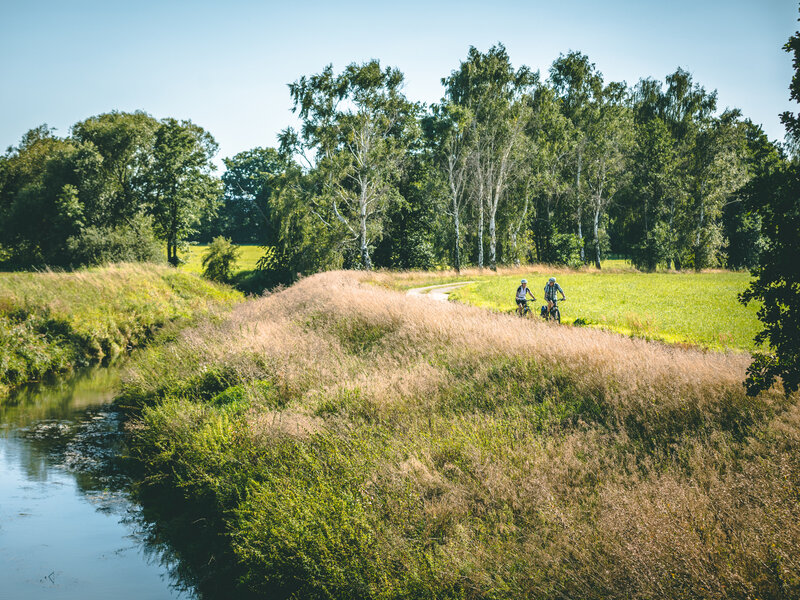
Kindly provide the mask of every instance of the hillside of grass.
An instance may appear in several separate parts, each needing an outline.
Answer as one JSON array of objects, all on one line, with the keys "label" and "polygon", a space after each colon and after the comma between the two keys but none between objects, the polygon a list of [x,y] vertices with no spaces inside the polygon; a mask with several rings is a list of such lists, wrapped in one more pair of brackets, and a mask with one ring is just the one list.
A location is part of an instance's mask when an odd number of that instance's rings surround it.
[{"label": "hillside of grass", "polygon": [[211,597],[272,598],[800,598],[800,394],[786,397],[779,388],[748,398],[742,385],[749,359],[745,354],[707,352],[659,344],[594,329],[555,326],[455,303],[442,303],[363,283],[373,276],[336,272],[312,276],[279,293],[239,304],[222,320],[184,330],[172,344],[153,346],[137,356],[119,403],[131,411],[129,441],[139,497],[160,533],[193,568],[201,591]]},{"label": "hillside of grass", "polygon": [[165,266],[132,264],[124,264],[72,272],[28,272],[0,273],[0,393],[15,385],[90,364],[108,361],[147,341],[156,330],[177,319],[189,320],[220,306],[228,306],[242,297],[237,292]]}]

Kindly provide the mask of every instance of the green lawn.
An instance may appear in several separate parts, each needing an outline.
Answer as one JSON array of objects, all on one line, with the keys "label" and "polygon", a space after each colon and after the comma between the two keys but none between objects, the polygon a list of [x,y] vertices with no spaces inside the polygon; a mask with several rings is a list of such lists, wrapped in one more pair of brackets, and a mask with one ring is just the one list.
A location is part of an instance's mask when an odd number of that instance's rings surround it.
[{"label": "green lawn", "polygon": [[[761,328],[756,316],[756,304],[745,307],[738,302],[737,295],[745,289],[750,279],[749,273],[727,272],[693,273],[641,273],[633,271],[618,270],[614,273],[593,271],[560,273],[557,277],[569,300],[561,304],[562,322],[573,323],[580,318],[586,324],[619,332],[674,343],[687,343],[715,349],[733,349],[754,350],[753,336]],[[476,282],[451,293],[451,299],[503,312],[514,311],[514,293],[520,281],[520,275],[469,277]],[[543,288],[548,275],[537,267],[527,276],[531,289],[537,298],[536,309],[543,304]],[[624,270],[624,263],[613,267]]]},{"label": "green lawn", "polygon": [[[237,245],[241,252],[238,260],[233,271],[234,275],[242,271],[255,270],[257,262],[264,252],[261,246],[255,245]],[[202,274],[202,257],[209,245],[191,245],[187,251],[179,254],[179,258],[184,262],[180,267],[181,269],[191,273]]]}]

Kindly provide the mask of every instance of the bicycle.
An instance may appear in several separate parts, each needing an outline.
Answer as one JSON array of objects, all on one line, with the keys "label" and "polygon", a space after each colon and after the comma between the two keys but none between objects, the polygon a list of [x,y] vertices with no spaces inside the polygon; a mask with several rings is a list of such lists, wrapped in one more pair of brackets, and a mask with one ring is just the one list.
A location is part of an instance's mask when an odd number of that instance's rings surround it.
[{"label": "bicycle", "polygon": [[[549,309],[549,314],[546,306],[542,306],[542,317],[546,320],[554,320],[560,324],[560,311],[558,305],[559,300],[554,298],[552,301],[554,305]],[[560,301],[566,301],[566,297]]]},{"label": "bicycle", "polygon": [[522,318],[525,318],[532,314],[531,308],[528,305],[528,300],[526,299],[521,301],[522,305],[520,307],[519,303],[516,310],[517,315]]}]

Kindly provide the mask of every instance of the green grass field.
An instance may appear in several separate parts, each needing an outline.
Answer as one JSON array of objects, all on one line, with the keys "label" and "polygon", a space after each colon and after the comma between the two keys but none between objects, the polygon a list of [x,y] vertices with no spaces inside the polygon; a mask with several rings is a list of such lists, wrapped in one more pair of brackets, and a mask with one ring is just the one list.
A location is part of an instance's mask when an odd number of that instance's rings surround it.
[{"label": "green grass field", "polygon": [[[240,250],[240,255],[233,270],[234,275],[242,271],[255,270],[257,261],[265,253],[260,246],[256,245],[237,245]],[[184,262],[179,268],[185,271],[198,274],[202,274],[202,257],[209,245],[191,245],[187,251],[179,254],[179,258]]]},{"label": "green grass field", "polygon": [[[563,323],[579,322],[629,335],[675,343],[697,344],[706,348],[755,350],[753,337],[760,328],[756,315],[757,307],[754,303],[746,307],[738,302],[737,295],[747,287],[750,277],[749,273],[729,272],[687,273],[645,273],[616,269],[612,272],[585,271],[565,272],[556,275],[569,300],[560,304]],[[450,297],[455,300],[502,312],[515,310],[514,293],[519,284],[520,274],[462,278],[476,282],[453,292]],[[543,290],[548,274],[536,268],[527,277],[538,302],[534,303],[535,313],[543,303]]]}]

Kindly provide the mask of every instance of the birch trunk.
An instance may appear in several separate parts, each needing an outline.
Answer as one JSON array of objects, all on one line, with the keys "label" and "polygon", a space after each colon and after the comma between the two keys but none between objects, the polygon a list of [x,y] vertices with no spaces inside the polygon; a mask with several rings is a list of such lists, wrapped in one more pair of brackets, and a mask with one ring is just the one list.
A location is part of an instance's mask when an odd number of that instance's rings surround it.
[{"label": "birch trunk", "polygon": [[371,262],[369,254],[367,237],[366,222],[367,218],[366,209],[366,202],[362,200],[359,209],[360,231],[359,235],[362,264],[365,270],[371,270]]},{"label": "birch trunk", "polygon": [[478,266],[481,270],[484,265],[484,252],[483,245],[484,223],[484,210],[483,199],[482,196],[479,200],[480,204],[479,211],[478,238],[479,243],[478,254]]},{"label": "birch trunk", "polygon": [[460,259],[460,223],[458,205],[455,195],[453,198],[453,212],[454,216],[455,238],[454,259],[456,272],[460,273],[461,260]]},{"label": "birch trunk", "polygon": [[496,260],[496,216],[497,204],[495,201],[490,207],[489,214],[490,255],[490,267],[493,271],[497,271]]},{"label": "birch trunk", "polygon": [[594,220],[593,225],[594,229],[595,251],[595,265],[597,269],[601,269],[601,265],[600,258],[601,254],[600,250],[599,231],[599,225],[600,209],[599,204],[595,207],[594,214]]},{"label": "birch trunk", "polygon": [[579,147],[578,154],[578,160],[576,182],[577,219],[577,234],[580,241],[580,256],[581,262],[585,262],[585,256],[583,243],[582,226],[582,206],[580,194],[580,184],[582,161],[582,151]]}]

